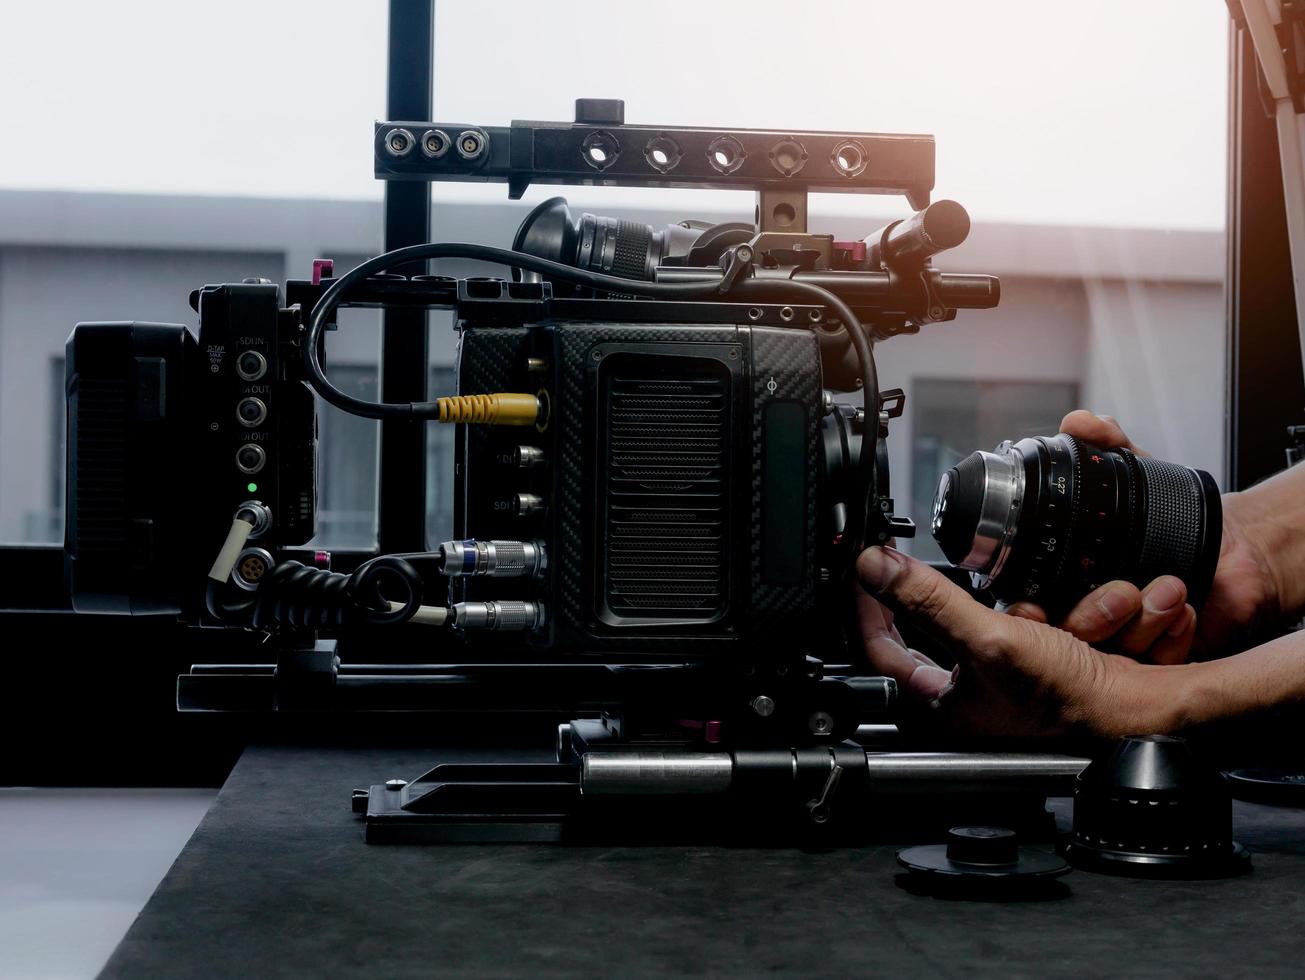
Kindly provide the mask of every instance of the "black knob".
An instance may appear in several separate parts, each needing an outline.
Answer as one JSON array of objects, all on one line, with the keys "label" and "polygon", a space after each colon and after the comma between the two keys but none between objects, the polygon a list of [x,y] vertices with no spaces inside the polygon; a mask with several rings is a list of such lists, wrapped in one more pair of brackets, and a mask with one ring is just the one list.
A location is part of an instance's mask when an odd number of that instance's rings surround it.
[{"label": "black knob", "polygon": [[946,853],[948,860],[962,864],[991,865],[1012,865],[1019,861],[1019,850],[1016,835],[1012,830],[996,827],[957,827],[948,831]]}]

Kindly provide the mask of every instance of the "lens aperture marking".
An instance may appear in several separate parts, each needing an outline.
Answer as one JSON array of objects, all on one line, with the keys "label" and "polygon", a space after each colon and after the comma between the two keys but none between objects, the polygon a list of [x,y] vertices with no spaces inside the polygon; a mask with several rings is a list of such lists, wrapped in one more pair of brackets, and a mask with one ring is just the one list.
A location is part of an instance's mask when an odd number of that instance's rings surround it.
[{"label": "lens aperture marking", "polygon": [[1021,579],[1020,597],[1041,600],[1048,584],[1059,580],[1073,536],[1073,517],[1077,495],[1078,455],[1072,443],[1050,438],[1041,437],[1033,440],[1023,440],[1018,446],[1035,455],[1037,462],[1037,489],[1029,498],[1036,530],[1025,572]]}]

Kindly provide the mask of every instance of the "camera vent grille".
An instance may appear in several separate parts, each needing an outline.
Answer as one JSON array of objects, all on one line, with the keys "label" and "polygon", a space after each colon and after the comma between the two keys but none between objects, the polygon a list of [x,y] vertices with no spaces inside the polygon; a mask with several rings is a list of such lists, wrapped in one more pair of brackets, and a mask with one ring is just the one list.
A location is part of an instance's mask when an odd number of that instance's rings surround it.
[{"label": "camera vent grille", "polygon": [[608,611],[621,619],[708,622],[723,613],[727,594],[728,494],[726,462],[729,450],[730,418],[728,375],[705,375],[699,370],[679,376],[649,377],[618,373],[608,376],[606,388],[607,432],[605,563],[605,598]]},{"label": "camera vent grille", "polygon": [[126,523],[127,474],[125,469],[127,416],[129,394],[127,380],[117,378],[100,379],[82,376],[78,382],[75,405],[71,417],[71,442],[75,449],[75,472],[73,478],[76,548],[79,553],[98,552],[117,553],[126,546]]}]

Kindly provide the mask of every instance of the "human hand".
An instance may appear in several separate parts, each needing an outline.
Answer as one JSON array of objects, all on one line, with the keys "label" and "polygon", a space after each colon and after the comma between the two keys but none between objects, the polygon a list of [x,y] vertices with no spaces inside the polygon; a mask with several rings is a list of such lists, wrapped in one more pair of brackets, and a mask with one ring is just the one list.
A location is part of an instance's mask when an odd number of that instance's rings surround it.
[{"label": "human hand", "polygon": [[[866,655],[872,667],[897,681],[904,703],[956,733],[1021,737],[1081,734],[1114,737],[1136,732],[1162,732],[1179,726],[1181,700],[1174,695],[1171,669],[1141,664],[1128,657],[1099,651],[1067,631],[1030,618],[1006,615],[987,608],[937,571],[890,548],[870,548],[858,558],[857,573],[864,590],[858,595],[858,613]],[[903,617],[948,648],[957,658],[957,667],[949,672],[904,644],[894,625],[894,616]]]},{"label": "human hand", "polygon": [[[1224,494],[1221,549],[1212,584],[1199,616],[1185,601],[1185,586],[1170,575],[1155,580],[1142,590],[1122,581],[1108,583],[1081,600],[1059,625],[1089,643],[1102,644],[1131,656],[1162,664],[1184,662],[1193,648],[1202,657],[1219,656],[1248,644],[1254,636],[1257,621],[1277,608],[1274,584],[1266,557],[1247,531],[1241,512],[1242,502],[1238,494]],[[1105,449],[1125,448],[1141,456],[1150,455],[1132,442],[1114,418],[1077,410],[1064,417],[1060,430]],[[1015,603],[1008,611],[1016,615],[1045,622],[1047,614],[1033,603]],[[1175,599],[1173,587],[1181,587],[1183,595]]]},{"label": "human hand", "polygon": [[[1141,590],[1130,582],[1119,580],[1106,583],[1081,599],[1055,626],[1100,649],[1123,654],[1140,661],[1158,664],[1174,664],[1186,662],[1196,636],[1198,617],[1193,607],[1185,602],[1187,586],[1175,576],[1160,576]],[[1041,623],[1048,623],[1047,610],[1029,601],[1019,601],[1005,608],[1008,614]]]}]

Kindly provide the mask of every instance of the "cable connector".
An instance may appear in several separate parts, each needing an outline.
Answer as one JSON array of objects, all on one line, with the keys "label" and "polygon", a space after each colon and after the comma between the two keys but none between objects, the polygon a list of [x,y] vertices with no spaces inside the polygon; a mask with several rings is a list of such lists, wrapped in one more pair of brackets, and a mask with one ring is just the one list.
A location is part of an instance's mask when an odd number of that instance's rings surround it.
[{"label": "cable connector", "polygon": [[541,398],[534,395],[522,393],[493,393],[442,397],[437,399],[439,411],[438,421],[442,423],[463,423],[501,425],[535,425],[545,417]]},{"label": "cable connector", "polygon": [[507,540],[482,541],[469,539],[443,542],[439,547],[440,571],[448,577],[483,576],[499,578],[518,577],[536,577],[546,569],[546,558],[543,543],[538,541],[527,542]]},{"label": "cable connector", "polygon": [[459,602],[452,606],[452,627],[459,632],[470,630],[521,631],[540,629],[545,623],[545,605],[532,601],[503,600]]}]

